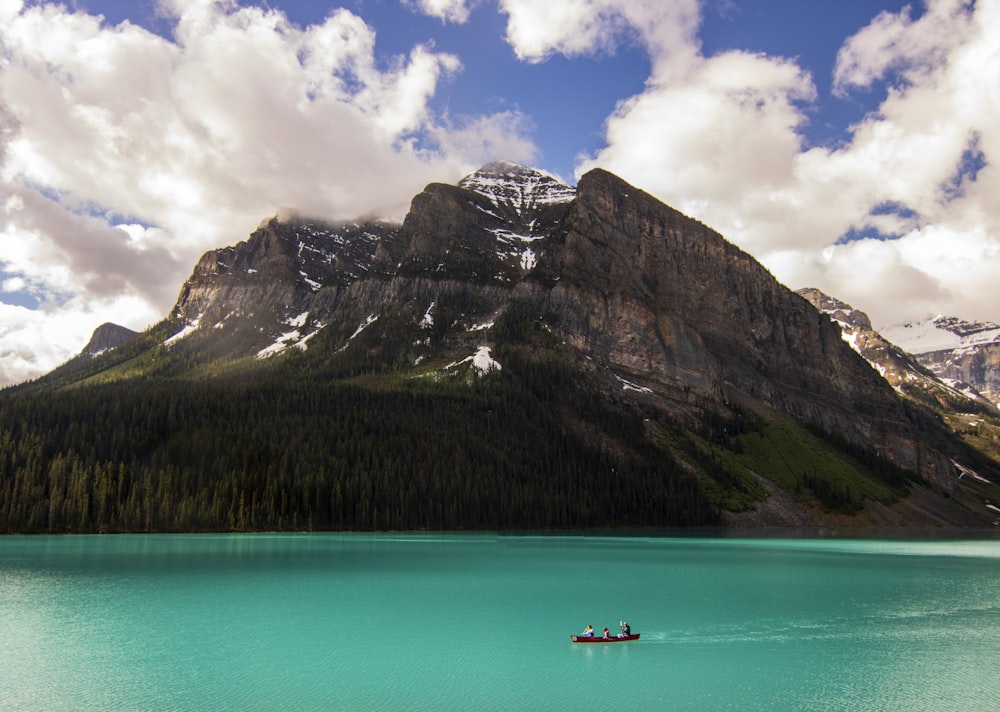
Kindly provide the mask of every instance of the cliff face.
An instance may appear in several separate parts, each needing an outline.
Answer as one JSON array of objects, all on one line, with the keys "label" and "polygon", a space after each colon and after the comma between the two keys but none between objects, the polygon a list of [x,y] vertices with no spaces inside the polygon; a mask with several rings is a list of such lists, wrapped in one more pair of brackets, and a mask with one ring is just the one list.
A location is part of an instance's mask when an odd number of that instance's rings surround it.
[{"label": "cliff face", "polygon": [[969,384],[995,405],[1000,406],[1000,343],[979,344],[976,348],[963,348],[932,351],[917,355],[917,359],[927,368],[944,378]]},{"label": "cliff face", "polygon": [[[842,340],[839,328],[807,301],[779,284],[758,262],[713,231],[602,169],[584,175],[575,190],[541,173],[509,164],[491,164],[455,186],[432,184],[415,197],[402,226],[375,223],[342,225],[267,222],[244,243],[205,254],[184,286],[172,316],[189,327],[225,330],[227,324],[253,324],[245,352],[275,353],[333,327],[347,336],[385,315],[411,326],[414,334],[407,356],[416,362],[433,357],[436,345],[420,338],[430,322],[449,334],[448,347],[472,350],[489,342],[488,325],[515,306],[540,322],[593,372],[608,395],[641,402],[691,426],[709,414],[731,415],[735,406],[764,406],[842,436],[949,490],[955,485],[950,449],[929,417],[902,402],[883,378]],[[461,313],[444,313],[442,304],[461,299]]]},{"label": "cliff face", "polygon": [[711,230],[604,171],[594,171],[581,178],[577,198],[565,220],[566,233],[559,281],[552,296],[563,297],[565,339],[593,359],[671,399],[708,400],[721,410],[728,401],[757,402],[874,448],[901,466],[920,471],[927,480],[951,487],[953,469],[946,454],[928,445],[934,430],[931,421],[901,403],[887,383],[841,340],[839,330],[806,301],[783,287],[756,261]]},{"label": "cliff face", "polygon": [[397,226],[377,222],[330,225],[321,223],[298,222],[286,223],[273,219],[263,224],[244,242],[234,246],[211,251],[203,255],[182,288],[172,316],[189,325],[197,324],[206,328],[221,325],[236,318],[251,319],[258,322],[265,338],[272,336],[280,323],[309,309],[317,293],[323,288],[344,287],[365,276],[371,267],[377,246],[392,245]]}]

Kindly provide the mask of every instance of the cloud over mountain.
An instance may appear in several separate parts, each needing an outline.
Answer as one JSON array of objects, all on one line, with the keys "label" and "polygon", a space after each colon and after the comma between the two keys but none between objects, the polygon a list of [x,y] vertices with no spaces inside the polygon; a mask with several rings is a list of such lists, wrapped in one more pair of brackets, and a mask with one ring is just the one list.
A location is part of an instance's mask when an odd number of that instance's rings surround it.
[{"label": "cloud over mountain", "polygon": [[0,268],[9,288],[29,283],[41,309],[3,303],[3,349],[24,353],[27,362],[2,358],[0,382],[8,382],[52,366],[49,362],[32,369],[31,346],[54,336],[51,310],[75,311],[81,347],[96,321],[112,320],[141,328],[168,305],[187,270],[200,253],[252,228],[262,217],[289,205],[306,214],[345,217],[366,213],[402,216],[415,186],[439,179],[453,180],[499,150],[516,159],[531,160],[536,152],[516,111],[451,119],[435,115],[427,104],[440,85],[463,68],[459,58],[423,43],[386,63],[375,50],[376,32],[348,9],[333,9],[322,23],[300,28],[279,11],[227,2],[170,2],[159,4],[172,33],[166,38],[127,21],[113,27],[96,17],[58,5],[5,2],[0,10],[0,41],[5,59],[0,75],[0,157],[2,164],[0,229],[4,245]]},{"label": "cloud over mountain", "polygon": [[[741,51],[704,56],[694,30],[661,34],[643,29],[655,26],[657,4],[640,1],[610,4],[589,3],[587,20],[559,35],[532,36],[515,31],[527,23],[527,12],[514,2],[503,3],[511,13],[510,39],[517,51],[533,58],[556,52],[572,55],[582,50],[572,42],[585,34],[614,39],[636,34],[649,49],[653,70],[642,93],[622,101],[606,124],[607,146],[581,162],[579,172],[600,164],[716,227],[764,261],[783,281],[794,285],[815,283],[867,307],[883,323],[936,309],[987,317],[1000,296],[993,284],[1000,247],[1000,211],[995,157],[1000,153],[1000,128],[995,120],[1000,69],[995,39],[1000,29],[1000,9],[995,1],[930,0],[919,18],[908,5],[897,13],[883,12],[845,41],[838,55],[832,81],[833,98],[848,102],[856,92],[887,92],[879,107],[852,127],[845,142],[827,146],[805,146],[803,136],[818,97],[814,79],[793,60]],[[698,18],[698,3],[683,3],[669,24],[688,29]]]}]

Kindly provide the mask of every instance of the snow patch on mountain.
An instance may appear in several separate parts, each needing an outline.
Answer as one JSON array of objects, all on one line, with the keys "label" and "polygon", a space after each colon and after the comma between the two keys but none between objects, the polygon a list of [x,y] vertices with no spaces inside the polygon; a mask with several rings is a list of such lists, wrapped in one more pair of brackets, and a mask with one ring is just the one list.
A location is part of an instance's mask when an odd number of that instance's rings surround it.
[{"label": "snow patch on mountain", "polygon": [[256,354],[256,358],[263,359],[278,354],[299,341],[301,337],[300,333],[296,330],[281,334],[277,337],[274,343],[262,349]]},{"label": "snow patch on mountain", "polygon": [[300,275],[305,283],[310,287],[311,291],[316,292],[322,287],[321,283],[309,277],[309,275],[304,271],[300,271]]},{"label": "snow patch on mountain", "polygon": [[856,352],[861,355],[863,355],[860,347],[858,343],[858,339],[859,331],[854,329],[852,326],[844,322],[834,319],[834,320],[841,328],[841,335],[843,340]]},{"label": "snow patch on mountain", "polygon": [[432,301],[425,312],[419,324],[422,329],[428,329],[434,326],[433,310],[437,303]]},{"label": "snow patch on mountain", "polygon": [[444,370],[449,370],[470,362],[473,367],[481,377],[493,370],[502,370],[502,366],[492,358],[490,346],[480,346],[474,354],[463,359],[452,363],[446,366]]},{"label": "snow patch on mountain", "polygon": [[498,241],[506,243],[519,242],[530,242],[542,239],[545,235],[535,235],[516,232],[507,229],[499,228],[488,228],[489,231],[496,237]]},{"label": "snow patch on mountain", "polygon": [[309,311],[287,318],[283,323],[294,328],[279,335],[273,343],[257,352],[256,358],[261,359],[280,353],[289,348],[296,347],[305,350],[309,341],[323,328],[323,324],[318,324],[316,329],[304,335],[300,332],[308,321]]},{"label": "snow patch on mountain", "polygon": [[[360,324],[348,339],[346,343],[350,343],[359,335],[369,326],[377,320],[378,316],[373,314],[368,316],[365,321]],[[346,345],[340,349],[342,350],[347,347]]]},{"label": "snow patch on mountain", "polygon": [[640,386],[621,377],[614,373],[616,379],[622,384],[623,390],[650,394],[654,392],[649,387]]},{"label": "snow patch on mountain", "polygon": [[187,337],[199,328],[200,320],[200,316],[188,324],[178,332],[164,341],[164,345],[168,347]]}]

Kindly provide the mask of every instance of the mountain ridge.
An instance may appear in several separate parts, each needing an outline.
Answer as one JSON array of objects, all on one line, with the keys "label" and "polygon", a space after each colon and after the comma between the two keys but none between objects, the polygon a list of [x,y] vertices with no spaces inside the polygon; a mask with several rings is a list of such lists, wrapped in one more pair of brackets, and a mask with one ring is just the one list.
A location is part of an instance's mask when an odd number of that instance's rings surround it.
[{"label": "mountain ridge", "polygon": [[[932,358],[927,360],[928,354],[913,355],[900,348],[874,329],[868,316],[843,302],[815,289],[804,289],[797,291],[840,326],[844,340],[872,365],[901,395],[935,412],[951,431],[980,450],[1000,457],[1000,413],[988,394],[980,393],[976,387],[964,381],[949,378],[949,372],[934,361],[935,352],[928,352]],[[975,471],[965,471],[959,464],[960,478],[965,476],[976,477]],[[974,328],[965,331],[982,333],[985,329]],[[960,320],[948,319],[946,323],[954,324]],[[970,346],[974,354],[979,353],[975,346]],[[991,508],[996,506],[987,501],[986,505]]]}]

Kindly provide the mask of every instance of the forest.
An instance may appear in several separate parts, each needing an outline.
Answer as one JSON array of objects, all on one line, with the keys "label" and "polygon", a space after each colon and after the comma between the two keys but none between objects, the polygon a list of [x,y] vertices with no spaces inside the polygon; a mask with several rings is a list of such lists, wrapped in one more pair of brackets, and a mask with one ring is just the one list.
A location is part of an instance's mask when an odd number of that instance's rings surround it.
[{"label": "forest", "polygon": [[575,386],[570,371],[559,364],[531,363],[511,351],[504,353],[505,368],[481,378],[457,381],[392,377],[326,380],[291,368],[213,379],[142,379],[56,390],[48,393],[0,393],[0,530],[7,532],[112,532],[313,530],[516,530],[694,526],[719,523],[718,509],[708,503],[695,477],[643,437],[638,415],[617,409]]}]

